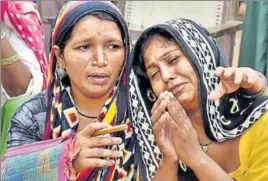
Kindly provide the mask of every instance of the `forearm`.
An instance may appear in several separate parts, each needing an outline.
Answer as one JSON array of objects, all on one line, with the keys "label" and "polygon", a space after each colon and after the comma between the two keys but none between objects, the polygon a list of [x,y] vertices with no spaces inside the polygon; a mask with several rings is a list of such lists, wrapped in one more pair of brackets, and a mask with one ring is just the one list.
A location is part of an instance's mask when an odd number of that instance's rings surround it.
[{"label": "forearm", "polygon": [[233,181],[233,180],[217,163],[212,160],[209,156],[205,155],[203,159],[202,157],[199,161],[196,162],[195,166],[191,167],[197,177],[200,181]]},{"label": "forearm", "polygon": [[[8,65],[2,65],[1,68],[2,84],[4,88],[8,95],[12,97],[17,96],[18,96],[25,93],[31,79],[31,74],[29,70],[23,63],[21,60],[18,60]],[[5,59],[12,56],[16,54],[16,52],[10,44],[5,35],[1,40],[1,59]]]},{"label": "forearm", "polygon": [[170,164],[164,163],[161,159],[160,163],[159,168],[158,168],[155,176],[153,180],[154,181],[161,181],[165,180],[172,181],[178,181],[177,173],[178,169],[178,164]]}]

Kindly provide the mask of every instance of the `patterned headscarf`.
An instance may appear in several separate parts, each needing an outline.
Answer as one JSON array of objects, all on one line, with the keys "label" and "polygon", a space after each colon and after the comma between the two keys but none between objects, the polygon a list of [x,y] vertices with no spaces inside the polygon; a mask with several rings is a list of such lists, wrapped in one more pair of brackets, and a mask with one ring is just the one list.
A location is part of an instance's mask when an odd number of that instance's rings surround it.
[{"label": "patterned headscarf", "polygon": [[149,80],[145,74],[145,70],[142,47],[146,39],[151,32],[163,31],[171,35],[178,44],[193,67],[198,80],[198,90],[202,119],[207,136],[211,139],[215,141],[221,142],[225,140],[234,138],[242,134],[261,117],[268,108],[268,98],[263,96],[258,97],[254,99],[250,99],[243,97],[238,90],[231,94],[225,95],[219,100],[213,101],[208,99],[208,94],[215,89],[219,84],[219,78],[213,73],[218,66],[228,67],[228,64],[222,52],[213,38],[205,28],[189,20],[183,19],[170,20],[164,24],[154,26],[144,31],[137,41],[130,55],[129,74],[129,97],[130,109],[132,116],[131,120],[135,131],[141,152],[144,166],[148,173],[147,178],[152,178],[155,173],[158,163],[161,158],[161,154],[155,142],[153,134],[153,130],[150,118],[151,114],[151,109],[153,104],[148,97],[148,92],[151,88]]},{"label": "patterned headscarf", "polygon": [[[125,124],[129,125],[128,130],[112,134],[123,139],[122,145],[109,147],[109,149],[117,150],[121,150],[124,157],[116,159],[116,164],[113,166],[105,168],[96,168],[88,169],[85,173],[87,174],[80,174],[82,180],[104,180],[109,181],[122,179],[123,180],[137,180],[137,168],[134,157],[135,151],[134,137],[132,135],[132,130],[130,127],[130,120],[128,119],[127,102],[127,77],[125,69],[127,63],[127,57],[124,64],[112,92],[104,104],[98,117],[98,121],[107,123],[111,125],[118,125]],[[65,82],[60,79],[57,70],[57,62],[56,57],[53,51],[51,51],[49,60],[49,75],[48,84],[49,86],[47,91],[49,112],[47,114],[47,122],[45,132],[45,139],[55,138],[68,135],[72,130],[76,132],[79,124],[78,114],[74,104],[74,102],[70,93],[70,84]],[[52,32],[51,41],[51,50],[52,50],[53,45],[61,45],[73,26],[81,19],[92,12],[97,12],[95,11],[106,13],[114,17],[121,31],[125,48],[126,49],[125,56],[128,57],[130,46],[130,41],[126,24],[122,16],[117,8],[112,3],[103,1],[70,1],[63,5],[63,6],[57,15]]]},{"label": "patterned headscarf", "polygon": [[43,75],[44,79],[43,86],[44,90],[46,88],[47,76],[47,67],[48,65],[44,45],[44,38],[45,38],[41,20],[39,13],[38,14],[37,4],[30,2],[8,1],[0,1],[1,11],[1,21],[16,33],[28,46],[32,50],[38,61],[40,65]]}]

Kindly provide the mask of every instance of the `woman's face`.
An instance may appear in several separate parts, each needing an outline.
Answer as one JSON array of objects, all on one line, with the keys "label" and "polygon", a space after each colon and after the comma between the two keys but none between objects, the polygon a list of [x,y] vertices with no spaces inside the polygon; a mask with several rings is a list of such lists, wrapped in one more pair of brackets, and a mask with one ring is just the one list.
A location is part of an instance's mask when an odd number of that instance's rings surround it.
[{"label": "woman's face", "polygon": [[182,106],[187,110],[196,109],[198,105],[198,81],[195,73],[193,68],[191,64],[187,58],[181,50],[178,44],[174,41],[170,41],[155,34],[149,42],[144,52],[144,56],[146,72],[151,84],[153,91],[157,97],[164,91],[168,91],[172,92]]},{"label": "woman's face", "polygon": [[[118,77],[125,59],[125,49],[122,38],[121,32],[117,24],[113,22],[105,20],[101,20],[93,16],[86,16],[77,23],[72,31],[70,39],[67,42],[62,55],[57,56],[60,68],[65,68],[70,79],[72,91],[78,92],[88,97],[94,98],[98,98],[109,95]],[[58,50],[56,50],[56,54],[58,54]]]}]

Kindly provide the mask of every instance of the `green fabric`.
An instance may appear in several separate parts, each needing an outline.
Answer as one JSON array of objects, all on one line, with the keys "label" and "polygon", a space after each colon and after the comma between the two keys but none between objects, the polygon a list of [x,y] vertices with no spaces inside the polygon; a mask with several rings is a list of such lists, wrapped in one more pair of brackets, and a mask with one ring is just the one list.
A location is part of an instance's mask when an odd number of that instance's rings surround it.
[{"label": "green fabric", "polygon": [[10,124],[10,122],[11,118],[17,109],[19,107],[31,97],[30,95],[22,95],[24,96],[20,96],[13,99],[9,99],[3,106],[1,110],[1,145],[0,145],[1,150],[1,154],[4,154],[7,146],[7,141],[8,131]]},{"label": "green fabric", "polygon": [[239,63],[239,67],[245,66],[250,67],[262,73],[268,77],[268,66],[267,68],[268,60],[268,1],[248,1],[247,4],[245,19],[244,19],[241,45]]}]

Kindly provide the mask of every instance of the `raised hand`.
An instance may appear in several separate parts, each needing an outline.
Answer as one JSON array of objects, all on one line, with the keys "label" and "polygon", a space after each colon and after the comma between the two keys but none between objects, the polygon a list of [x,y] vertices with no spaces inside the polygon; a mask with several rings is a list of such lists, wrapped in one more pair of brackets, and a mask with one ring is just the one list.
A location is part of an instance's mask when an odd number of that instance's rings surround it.
[{"label": "raised hand", "polygon": [[173,146],[171,134],[171,124],[169,120],[167,118],[167,112],[165,112],[167,105],[167,98],[168,100],[167,92],[163,92],[165,93],[161,93],[158,99],[155,103],[152,109],[152,116],[151,116],[153,127],[154,125],[154,133],[156,141],[163,155],[163,157],[162,161],[166,164],[176,164],[178,161],[178,157],[176,153],[175,147]]},{"label": "raised hand", "polygon": [[121,144],[122,140],[121,138],[112,137],[108,136],[101,136],[95,137],[91,136],[97,131],[110,126],[109,125],[104,123],[100,123],[96,122],[97,123],[91,123],[75,136],[75,138],[78,143],[81,147],[81,151],[78,154],[76,158],[73,162],[74,168],[77,173],[89,168],[100,167],[106,167],[111,166],[116,162],[112,159],[114,158],[121,157],[122,153],[118,151],[114,150],[108,150],[103,147],[113,145],[117,145]]},{"label": "raised hand", "polygon": [[214,91],[209,94],[208,98],[212,100],[216,100],[220,98],[225,94],[228,94],[234,92],[240,88],[249,89],[251,89],[251,91],[249,90],[250,95],[251,94],[255,94],[259,92],[263,87],[264,86],[262,78],[260,77],[256,71],[250,68],[244,67],[238,67],[240,68],[232,67],[225,68],[223,67],[217,67],[215,74],[220,78],[220,82],[218,88]]}]

